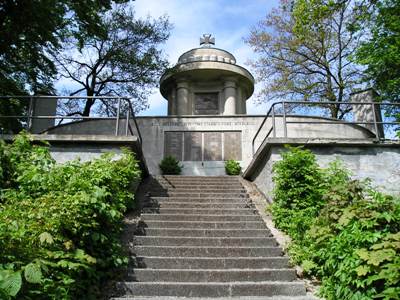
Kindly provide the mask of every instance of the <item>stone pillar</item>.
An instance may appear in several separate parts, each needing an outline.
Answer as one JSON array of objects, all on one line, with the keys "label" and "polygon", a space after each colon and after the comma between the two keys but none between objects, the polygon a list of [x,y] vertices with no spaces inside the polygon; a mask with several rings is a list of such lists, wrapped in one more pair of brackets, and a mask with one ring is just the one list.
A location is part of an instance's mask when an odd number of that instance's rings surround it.
[{"label": "stone pillar", "polygon": [[177,82],[177,99],[176,103],[177,105],[176,110],[176,114],[179,115],[185,115],[192,114],[189,111],[188,107],[189,101],[189,86],[187,81],[182,80],[182,81]]},{"label": "stone pillar", "polygon": [[236,100],[237,102],[236,95],[236,81],[233,79],[227,79],[224,83],[224,108],[223,115],[235,115],[236,113]]},{"label": "stone pillar", "polygon": [[[33,98],[33,105],[32,116],[55,116],[56,114],[57,102],[57,98],[48,98],[42,97],[44,98]],[[55,119],[37,119],[33,118],[30,129],[31,133],[40,133],[51,127],[55,126]]]},{"label": "stone pillar", "polygon": [[175,115],[177,114],[176,109],[177,104],[176,89],[172,88],[174,89],[171,89],[168,99],[168,115]]},{"label": "stone pillar", "polygon": [[[353,122],[374,122],[375,119],[377,123],[378,122],[382,122],[382,118],[380,105],[376,103],[376,98],[378,94],[372,89],[368,89],[366,90],[354,93],[351,96],[351,102],[358,102],[367,103],[364,105],[360,104],[356,104],[352,105],[353,115]],[[375,134],[380,138],[384,138],[384,132],[382,124],[377,124],[377,127],[373,124],[359,124],[368,129]]]}]

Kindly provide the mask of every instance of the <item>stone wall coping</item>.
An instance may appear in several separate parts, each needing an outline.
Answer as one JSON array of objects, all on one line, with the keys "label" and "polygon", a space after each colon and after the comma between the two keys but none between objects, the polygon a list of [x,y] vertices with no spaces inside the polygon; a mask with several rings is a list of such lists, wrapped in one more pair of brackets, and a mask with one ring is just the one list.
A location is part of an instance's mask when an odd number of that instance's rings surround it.
[{"label": "stone wall coping", "polygon": [[[98,143],[105,144],[103,143],[112,144],[135,144],[138,142],[138,138],[135,136],[124,136],[102,135],[87,135],[65,134],[31,134],[33,141],[47,141],[51,143]],[[3,134],[5,135],[0,135],[0,139],[10,141],[14,138],[15,135],[9,134]]]},{"label": "stone wall coping", "polygon": [[259,148],[255,154],[252,160],[244,172],[243,171],[242,177],[247,179],[251,179],[254,172],[257,169],[258,163],[264,156],[268,154],[273,146],[280,146],[282,147],[286,145],[297,146],[306,145],[319,146],[338,146],[349,147],[353,146],[362,147],[393,147],[400,148],[400,140],[386,140],[378,141],[374,138],[366,139],[340,139],[318,138],[267,138]]}]

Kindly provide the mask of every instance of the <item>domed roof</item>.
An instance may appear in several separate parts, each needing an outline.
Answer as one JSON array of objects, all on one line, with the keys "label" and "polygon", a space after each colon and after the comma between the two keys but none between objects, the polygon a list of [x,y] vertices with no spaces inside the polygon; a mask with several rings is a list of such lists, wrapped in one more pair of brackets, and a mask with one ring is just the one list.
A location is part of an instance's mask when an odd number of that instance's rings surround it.
[{"label": "domed roof", "polygon": [[196,48],[188,51],[181,55],[178,60],[178,64],[201,61],[214,61],[223,62],[231,64],[236,64],[236,60],[234,56],[230,53],[228,51],[216,48],[206,47],[202,47],[200,48]]}]

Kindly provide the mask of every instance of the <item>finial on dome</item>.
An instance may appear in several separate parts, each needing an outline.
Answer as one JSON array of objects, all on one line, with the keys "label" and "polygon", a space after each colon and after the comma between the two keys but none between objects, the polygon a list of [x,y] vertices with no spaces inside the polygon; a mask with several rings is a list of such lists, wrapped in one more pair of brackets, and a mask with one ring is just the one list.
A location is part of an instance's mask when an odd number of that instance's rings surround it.
[{"label": "finial on dome", "polygon": [[210,36],[213,36],[210,34],[203,34],[203,37],[200,38],[200,45],[202,45],[204,47],[211,47],[211,45],[215,45],[215,38]]}]

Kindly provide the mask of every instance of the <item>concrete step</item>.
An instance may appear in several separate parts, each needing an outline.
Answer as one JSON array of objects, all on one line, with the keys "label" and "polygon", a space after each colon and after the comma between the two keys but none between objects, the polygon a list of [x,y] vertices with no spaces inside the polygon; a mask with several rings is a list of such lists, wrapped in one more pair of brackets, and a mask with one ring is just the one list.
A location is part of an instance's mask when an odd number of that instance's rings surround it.
[{"label": "concrete step", "polygon": [[176,220],[183,221],[191,221],[224,222],[228,221],[229,222],[236,222],[259,221],[263,221],[259,215],[210,215],[188,214],[182,214],[184,215],[178,214],[141,214],[141,219],[145,222],[152,220],[163,221],[172,221]]},{"label": "concrete step", "polygon": [[162,281],[175,282],[239,282],[249,281],[251,282],[270,281],[293,281],[297,278],[294,269],[254,269],[256,270],[242,269],[217,270],[199,269],[195,270],[179,269],[135,269],[134,272],[128,274],[129,278],[134,281],[147,282],[158,282]]},{"label": "concrete step", "polygon": [[150,208],[166,208],[170,209],[174,208],[181,209],[243,209],[247,208],[254,209],[254,207],[251,203],[247,203],[241,200],[237,203],[214,202],[176,202],[164,201],[153,203],[149,203],[149,205],[144,207],[145,209]]},{"label": "concrete step", "polygon": [[[273,296],[269,297],[261,296],[249,296],[241,297],[243,296],[233,297],[190,297],[189,300],[318,300],[314,296],[310,295],[306,296]],[[159,296],[161,297],[153,296],[143,296],[139,297],[130,297],[112,298],[109,300],[188,300],[188,297],[179,297]]]},{"label": "concrete step", "polygon": [[207,197],[201,198],[195,197],[197,198],[185,197],[166,197],[153,196],[149,197],[149,203],[174,202],[181,202],[188,203],[186,202],[199,203],[221,203],[221,202],[233,204],[244,203],[250,203],[250,202],[249,198],[242,197],[222,198],[217,198]]},{"label": "concrete step", "polygon": [[196,237],[257,237],[271,237],[272,235],[268,229],[193,229],[184,229],[180,228],[176,229],[172,228],[146,228],[140,233],[147,236],[171,236]]},{"label": "concrete step", "polygon": [[256,221],[248,221],[244,222],[238,221],[201,221],[203,222],[195,221],[173,221],[151,220],[146,220],[143,224],[149,228],[179,228],[194,229],[192,228],[199,229],[265,229],[267,228],[264,222],[260,220]]},{"label": "concrete step", "polygon": [[165,196],[175,198],[184,198],[188,199],[205,198],[211,198],[215,199],[216,198],[220,199],[233,198],[248,198],[248,195],[245,193],[234,193],[228,192],[230,193],[224,192],[215,193],[217,192],[210,193],[204,192],[197,192],[191,191],[193,192],[168,192],[164,194]]},{"label": "concrete step", "polygon": [[288,257],[237,257],[231,258],[225,257],[221,258],[199,257],[142,257],[131,257],[131,265],[135,268],[167,269],[229,269],[233,268],[240,269],[259,269],[264,268],[273,269],[288,268]]},{"label": "concrete step", "polygon": [[210,282],[194,283],[172,282],[125,282],[119,283],[117,288],[122,291],[127,295],[144,296],[164,296],[187,297],[223,297],[246,296],[274,296],[278,295],[285,296],[297,296],[306,295],[306,291],[303,282],[273,282],[265,281],[263,282],[236,282],[222,283]]},{"label": "concrete step", "polygon": [[176,181],[182,182],[183,181],[203,181],[201,182],[208,181],[226,181],[226,182],[230,181],[239,182],[239,176],[192,176],[172,175],[166,175],[162,176],[157,176],[153,178],[157,181],[159,181],[164,180],[169,182]]},{"label": "concrete step", "polygon": [[181,257],[273,257],[282,256],[283,252],[281,248],[277,247],[222,247],[188,246],[135,246],[133,250],[137,256],[144,256]]},{"label": "concrete step", "polygon": [[175,190],[179,190],[186,189],[191,191],[196,190],[203,190],[228,191],[232,191],[230,190],[239,191],[244,191],[245,189],[240,185],[232,185],[210,184],[206,183],[208,184],[196,185],[180,184],[172,185],[168,184],[162,185],[161,184],[157,185],[150,185],[149,187],[149,191],[154,192],[164,191],[169,190],[173,191]]},{"label": "concrete step", "polygon": [[136,236],[136,245],[144,245],[167,246],[198,246],[221,247],[229,247],[244,246],[248,247],[253,246],[270,246],[268,247],[278,246],[278,244],[274,238],[260,237],[189,237],[149,236]]},{"label": "concrete step", "polygon": [[219,209],[215,208],[211,209],[205,208],[168,208],[160,207],[162,208],[156,207],[147,207],[142,210],[142,212],[147,213],[171,214],[175,215],[182,214],[188,214],[192,215],[196,214],[207,215],[256,215],[255,209],[248,209],[250,208],[240,209],[237,208],[233,209]]},{"label": "concrete step", "polygon": [[152,194],[171,192],[179,192],[190,193],[195,192],[200,193],[198,192],[207,193],[215,193],[228,192],[243,193],[247,192],[242,188],[232,187],[226,187],[222,188],[220,187],[200,186],[193,186],[189,187],[183,187],[175,188],[177,187],[171,188],[172,187],[164,188],[157,188],[151,189],[149,193]]},{"label": "concrete step", "polygon": [[[242,296],[234,297],[190,297],[190,300],[318,300],[314,296],[310,295],[308,296],[280,296],[262,297],[252,296],[240,297]],[[188,300],[188,297],[175,297],[163,296],[159,297],[155,296],[142,296],[140,297],[133,297],[113,298],[109,300]]]}]

